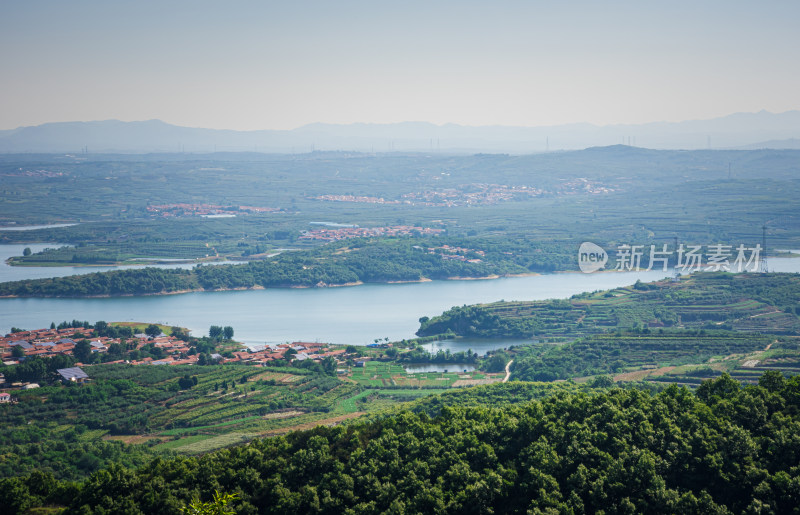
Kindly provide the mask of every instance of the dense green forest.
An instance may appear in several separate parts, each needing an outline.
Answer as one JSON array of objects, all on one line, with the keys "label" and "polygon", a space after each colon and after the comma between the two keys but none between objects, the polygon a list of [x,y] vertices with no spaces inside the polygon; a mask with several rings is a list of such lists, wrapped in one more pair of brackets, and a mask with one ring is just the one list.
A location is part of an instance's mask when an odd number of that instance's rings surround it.
[{"label": "dense green forest", "polygon": [[757,386],[742,387],[727,375],[701,384],[696,393],[673,386],[657,394],[635,389],[559,391],[540,399],[506,405],[496,402],[506,388],[512,397],[520,394],[519,386],[503,385],[470,389],[461,395],[472,399],[471,406],[431,405],[337,427],[323,427],[262,440],[199,457],[159,458],[136,469],[115,466],[93,473],[85,482],[59,482],[46,473],[0,480],[0,502],[12,514],[37,505],[68,506],[68,513],[178,513],[194,499],[210,502],[215,491],[235,495],[229,507],[236,513],[554,513],[558,512],[673,513],[790,513],[800,505],[800,441],[800,377],[784,380],[780,373],[764,374]]}]

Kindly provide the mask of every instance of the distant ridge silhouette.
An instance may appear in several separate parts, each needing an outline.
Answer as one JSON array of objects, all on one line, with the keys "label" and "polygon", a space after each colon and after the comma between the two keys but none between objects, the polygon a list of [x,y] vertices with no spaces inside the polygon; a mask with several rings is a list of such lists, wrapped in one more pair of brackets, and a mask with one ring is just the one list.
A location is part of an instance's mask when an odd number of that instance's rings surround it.
[{"label": "distant ridge silhouette", "polygon": [[719,118],[678,122],[658,122],[635,125],[610,125],[574,124],[539,127],[437,125],[425,122],[406,122],[386,124],[358,123],[344,125],[316,123],[289,130],[238,131],[176,126],[157,120],[125,122],[117,120],[51,123],[0,131],[0,153],[66,152],[115,153],[187,152],[192,153],[225,152],[248,152],[305,153],[315,150],[336,150],[370,152],[532,153],[620,145],[660,149],[800,148],[800,110],[775,114],[764,111],[756,113],[739,113]]}]

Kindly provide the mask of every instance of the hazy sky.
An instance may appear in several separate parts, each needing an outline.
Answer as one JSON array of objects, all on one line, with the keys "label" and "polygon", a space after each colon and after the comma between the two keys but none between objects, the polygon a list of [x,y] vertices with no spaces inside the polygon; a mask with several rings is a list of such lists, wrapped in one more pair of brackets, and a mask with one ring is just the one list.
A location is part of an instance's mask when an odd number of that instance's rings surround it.
[{"label": "hazy sky", "polygon": [[239,129],[288,129],[314,122],[333,123],[419,121],[473,125],[546,125],[579,122],[609,124],[708,118],[744,111],[800,109],[800,1],[783,1],[532,1],[283,1],[67,1],[5,0],[0,5],[0,129],[57,121],[117,119],[130,120],[160,119],[178,125]]}]

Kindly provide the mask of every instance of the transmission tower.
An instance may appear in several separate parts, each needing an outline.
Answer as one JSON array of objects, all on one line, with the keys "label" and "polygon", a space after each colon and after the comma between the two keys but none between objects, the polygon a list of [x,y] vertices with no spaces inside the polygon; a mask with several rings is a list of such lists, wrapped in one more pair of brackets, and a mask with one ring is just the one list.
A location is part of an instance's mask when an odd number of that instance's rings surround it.
[{"label": "transmission tower", "polygon": [[762,250],[763,256],[760,261],[760,273],[768,273],[767,251],[766,240],[766,224],[762,228]]}]

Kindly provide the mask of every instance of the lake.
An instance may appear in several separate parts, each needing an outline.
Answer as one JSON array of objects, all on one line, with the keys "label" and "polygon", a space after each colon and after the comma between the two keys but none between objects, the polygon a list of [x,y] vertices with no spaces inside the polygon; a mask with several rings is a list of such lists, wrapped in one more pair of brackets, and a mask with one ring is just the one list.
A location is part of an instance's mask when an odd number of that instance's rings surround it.
[{"label": "lake", "polygon": [[[12,266],[6,263],[7,258],[23,255],[23,251],[27,246],[34,254],[48,248],[58,248],[69,244],[59,243],[51,243],[47,244],[0,244],[0,282],[57,277],[62,277],[72,275],[80,275],[92,273],[137,268],[142,268],[146,265],[91,266],[68,266],[46,267],[24,266]],[[168,263],[164,264],[149,264],[145,266],[161,268],[183,268],[188,269],[194,267],[197,263]],[[225,262],[210,262],[204,264],[231,264],[237,262],[231,261]]]},{"label": "lake", "polygon": [[[0,332],[8,332],[12,325],[28,329],[47,327],[52,322],[67,320],[156,322],[189,328],[197,337],[206,334],[210,325],[232,325],[237,340],[252,345],[290,341],[312,341],[362,345],[387,337],[391,340],[411,339],[419,326],[418,319],[423,316],[434,316],[454,306],[503,300],[541,300],[551,298],[568,298],[574,294],[629,285],[637,280],[648,281],[661,279],[667,275],[664,271],[639,272],[565,273],[483,280],[437,281],[401,284],[370,284],[350,287],[295,289],[275,289],[221,292],[201,292],[177,295],[83,299],[42,299],[30,298],[0,299]],[[471,350],[483,354],[487,349],[514,343],[503,342],[469,342],[461,340],[428,344],[429,349]],[[800,259],[770,259],[771,271],[800,272]],[[40,276],[70,275],[65,270],[73,267],[26,269],[49,274]],[[79,269],[86,274],[96,269]],[[182,265],[160,265],[170,267]]]},{"label": "lake", "polygon": [[470,350],[481,356],[492,350],[531,343],[534,340],[516,339],[486,339],[460,338],[458,339],[437,341],[424,344],[421,346],[431,354],[435,354],[440,351],[445,351],[449,350],[451,353]]},{"label": "lake", "polygon": [[156,322],[187,327],[196,335],[204,335],[210,325],[234,326],[236,339],[251,344],[259,344],[301,340],[351,344],[367,344],[378,338],[397,340],[413,337],[420,317],[437,315],[453,306],[501,300],[529,300],[568,297],[577,293],[632,284],[638,279],[648,281],[663,278],[664,272],[639,272],[583,274],[576,273],[480,280],[439,281],[401,284],[370,284],[351,287],[204,292],[161,296],[76,299],[50,299],[28,298],[0,299],[0,331],[6,331],[13,325],[25,328],[38,328],[65,320]]},{"label": "lake", "polygon": [[69,227],[79,225],[75,223],[66,223],[62,224],[36,225],[23,226],[25,225],[0,226],[0,232],[5,231],[13,231],[17,232],[44,229],[58,228]]},{"label": "lake", "polygon": [[450,364],[405,364],[403,366],[407,374],[419,373],[464,372],[470,372],[476,369],[474,365],[468,364],[448,363]]}]

